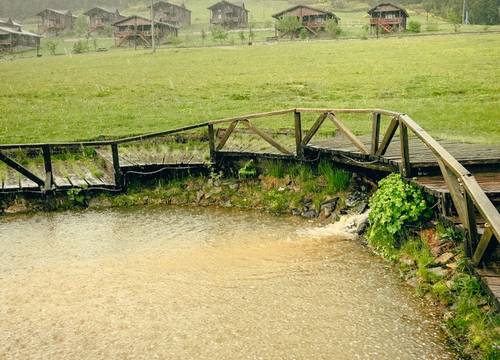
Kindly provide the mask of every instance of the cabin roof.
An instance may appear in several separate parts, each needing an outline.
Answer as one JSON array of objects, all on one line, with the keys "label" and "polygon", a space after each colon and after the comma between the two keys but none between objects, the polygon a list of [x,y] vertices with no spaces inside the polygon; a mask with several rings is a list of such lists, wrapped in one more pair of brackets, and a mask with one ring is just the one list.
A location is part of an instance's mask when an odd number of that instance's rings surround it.
[{"label": "cabin roof", "polygon": [[221,5],[228,5],[230,6],[239,8],[247,12],[249,12],[250,11],[246,9],[244,3],[237,3],[239,4],[229,2],[225,0],[223,0],[214,4],[207,8],[210,10],[217,7]]},{"label": "cabin roof", "polygon": [[100,11],[111,14],[119,14],[119,10],[116,8],[111,8],[99,6],[96,6],[90,9],[86,12],[83,14],[88,16],[93,12]]},{"label": "cabin roof", "polygon": [[277,13],[271,16],[274,18],[279,18],[283,15],[296,9],[301,8],[305,8],[310,10],[316,12],[332,16],[339,20],[340,20],[340,18],[332,12],[319,9],[315,8],[305,5],[296,5]]},{"label": "cabin roof", "polygon": [[397,5],[395,5],[391,3],[381,3],[374,7],[367,12],[371,15],[375,12],[386,12],[399,11],[403,11],[406,16],[409,17],[409,15],[407,11],[403,8]]},{"label": "cabin roof", "polygon": [[54,13],[65,16],[71,16],[74,18],[76,18],[76,16],[72,15],[71,10],[59,10],[48,8],[45,9],[36,15],[39,16],[40,16],[45,13],[49,12]]},{"label": "cabin roof", "polygon": [[21,24],[16,22],[9,17],[10,18],[0,18],[0,23],[4,24],[8,24],[12,26],[20,27],[22,26]]},{"label": "cabin roof", "polygon": [[[147,18],[141,16],[135,15],[133,15],[117,21],[112,24],[114,26],[118,26],[123,23],[127,22],[133,19],[137,19],[150,24],[151,22],[151,20]],[[157,21],[155,19],[154,23],[157,24],[161,24],[169,27],[178,29],[179,27],[170,23]]]},{"label": "cabin roof", "polygon": [[0,34],[12,34],[23,35],[27,35],[40,38],[43,36],[22,30],[18,31],[11,29],[13,28],[4,27],[0,26]]},{"label": "cabin roof", "polygon": [[[173,3],[165,1],[160,0],[153,4],[153,7],[157,8],[158,6],[163,5],[170,5],[179,8],[183,10],[191,13],[191,10],[187,9],[184,4],[180,5]],[[151,8],[151,5],[148,5],[147,8]]]}]

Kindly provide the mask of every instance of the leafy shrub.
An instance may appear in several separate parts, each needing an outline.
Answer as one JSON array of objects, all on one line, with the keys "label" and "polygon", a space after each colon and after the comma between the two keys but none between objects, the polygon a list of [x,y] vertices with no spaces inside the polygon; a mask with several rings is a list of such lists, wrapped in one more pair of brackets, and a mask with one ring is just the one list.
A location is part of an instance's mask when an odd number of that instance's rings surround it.
[{"label": "leafy shrub", "polygon": [[212,37],[214,41],[220,41],[221,43],[225,40],[226,40],[228,36],[228,32],[221,26],[216,25],[218,26],[212,26],[211,31]]},{"label": "leafy shrub", "polygon": [[421,31],[421,23],[417,21],[411,20],[413,21],[409,21],[408,26],[408,31],[411,32],[416,33],[420,33]]},{"label": "leafy shrub", "polygon": [[289,203],[289,199],[288,195],[284,192],[280,192],[276,189],[272,189],[264,195],[263,199],[263,203],[266,209],[272,213],[277,214],[283,213],[288,209]]},{"label": "leafy shrub", "polygon": [[77,54],[81,54],[89,51],[89,46],[88,41],[80,40],[73,44],[73,53]]},{"label": "leafy shrub", "polygon": [[309,37],[309,33],[306,28],[301,28],[299,32],[299,36],[301,40],[305,40]]},{"label": "leafy shrub", "polygon": [[58,41],[56,40],[49,40],[48,42],[47,40],[46,46],[48,50],[51,55],[56,55],[56,50],[58,45]]},{"label": "leafy shrub", "polygon": [[285,34],[289,34],[291,39],[293,39],[297,33],[298,32],[299,32],[302,27],[302,23],[301,22],[296,16],[292,16],[288,15],[283,17],[279,20],[277,21],[276,26],[276,27],[280,33]]},{"label": "leafy shrub", "polygon": [[255,178],[257,175],[257,173],[254,162],[253,160],[248,160],[243,167],[239,169],[238,174],[240,179],[244,179]]},{"label": "leafy shrub", "polygon": [[339,25],[335,20],[331,19],[327,21],[325,25],[325,28],[327,32],[331,38],[336,38],[340,35],[342,34],[342,30]]},{"label": "leafy shrub", "polygon": [[379,189],[371,198],[369,202],[371,210],[369,217],[370,226],[369,237],[370,243],[382,250],[389,250],[399,246],[399,241],[405,233],[405,227],[418,225],[430,219],[432,212],[428,195],[424,194],[421,190],[414,186],[403,181],[399,174],[392,174],[379,182]]}]

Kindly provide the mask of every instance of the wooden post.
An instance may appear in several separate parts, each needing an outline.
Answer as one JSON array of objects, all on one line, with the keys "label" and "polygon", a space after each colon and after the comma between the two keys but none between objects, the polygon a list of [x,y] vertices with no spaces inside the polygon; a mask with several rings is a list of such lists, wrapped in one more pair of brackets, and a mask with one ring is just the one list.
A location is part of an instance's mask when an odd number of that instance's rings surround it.
[{"label": "wooden post", "polygon": [[120,163],[118,149],[118,144],[116,143],[111,144],[112,154],[114,172],[115,182],[115,186],[118,188],[122,186],[122,175],[120,167]]},{"label": "wooden post", "polygon": [[467,191],[464,191],[464,206],[466,210],[467,215],[466,216],[466,224],[463,224],[467,230],[468,234],[468,243],[465,249],[465,251],[468,257],[472,257],[474,253],[474,248],[476,248],[478,236],[476,219],[475,212],[475,207],[472,200]]},{"label": "wooden post", "polygon": [[43,155],[44,161],[45,174],[45,178],[44,191],[48,191],[52,189],[53,181],[53,172],[51,158],[51,151],[50,146],[46,145],[45,144],[42,148]]},{"label": "wooden post", "polygon": [[409,149],[408,130],[405,124],[401,122],[399,126],[400,128],[400,138],[401,160],[401,172],[403,177],[407,178],[411,177],[411,167]]},{"label": "wooden post", "polygon": [[379,113],[373,113],[372,128],[372,132],[371,151],[370,155],[374,156],[378,150],[379,144],[380,133],[381,119],[381,114]]},{"label": "wooden post", "polygon": [[493,233],[491,228],[488,223],[485,223],[484,232],[473,255],[472,259],[473,265],[478,266],[482,260],[488,247],[493,236]]},{"label": "wooden post", "polygon": [[213,124],[208,124],[208,130],[209,146],[210,156],[210,160],[212,164],[216,163],[216,158],[215,139],[215,135],[214,128]]},{"label": "wooden post", "polygon": [[294,114],[295,135],[296,147],[296,156],[299,160],[303,158],[302,135],[301,116],[301,113],[296,111]]}]

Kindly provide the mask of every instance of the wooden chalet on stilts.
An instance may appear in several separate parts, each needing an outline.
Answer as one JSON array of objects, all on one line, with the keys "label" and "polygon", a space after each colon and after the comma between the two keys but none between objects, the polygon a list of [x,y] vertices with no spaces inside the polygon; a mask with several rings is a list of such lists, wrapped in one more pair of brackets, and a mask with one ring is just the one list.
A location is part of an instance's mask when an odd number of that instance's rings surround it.
[{"label": "wooden chalet on stilts", "polygon": [[83,14],[89,17],[89,32],[98,32],[104,30],[108,26],[112,26],[112,24],[124,18],[120,13],[118,9],[113,9],[96,6]]},{"label": "wooden chalet on stilts", "polygon": [[405,31],[407,26],[407,19],[409,16],[408,12],[402,7],[389,3],[381,3],[368,11],[370,18],[370,33],[391,33]]},{"label": "wooden chalet on stilts", "polygon": [[[132,46],[136,47],[142,45],[146,47],[150,47],[152,34],[151,31],[151,20],[140,16],[134,15],[118,21],[113,24],[116,30],[114,34],[116,47],[125,46]],[[159,44],[166,41],[170,37],[178,37],[178,27],[169,23],[154,21],[154,31],[156,42]]]},{"label": "wooden chalet on stilts", "polygon": [[0,52],[10,52],[21,51],[40,47],[40,35],[25,31],[22,29],[22,25],[14,21],[10,18],[6,19],[0,19]]},{"label": "wooden chalet on stilts", "polygon": [[[307,30],[312,34],[316,36],[320,31],[324,31],[327,21],[332,20],[337,23],[340,19],[338,16],[331,12],[314,8],[309,6],[303,5],[297,5],[282,11],[276,14],[272,15],[273,18],[280,20],[288,16],[297,17],[300,21],[303,27]],[[281,36],[287,35],[282,33]]]},{"label": "wooden chalet on stilts", "polygon": [[68,30],[72,30],[77,16],[73,16],[70,10],[56,10],[47,8],[41,12],[36,15],[41,18],[41,22],[38,26],[39,33],[51,35],[55,34],[56,35],[60,33]]},{"label": "wooden chalet on stilts", "polygon": [[[174,25],[179,27],[191,25],[191,11],[186,8],[184,4],[180,5],[164,1],[159,1],[155,3],[154,2],[153,6],[155,21],[163,22]],[[148,6],[149,9],[152,6]]]},{"label": "wooden chalet on stilts", "polygon": [[231,29],[244,28],[248,27],[248,15],[249,11],[245,7],[244,2],[240,5],[234,4],[224,0],[213,5],[208,8],[211,12],[210,24],[213,25],[220,26]]}]

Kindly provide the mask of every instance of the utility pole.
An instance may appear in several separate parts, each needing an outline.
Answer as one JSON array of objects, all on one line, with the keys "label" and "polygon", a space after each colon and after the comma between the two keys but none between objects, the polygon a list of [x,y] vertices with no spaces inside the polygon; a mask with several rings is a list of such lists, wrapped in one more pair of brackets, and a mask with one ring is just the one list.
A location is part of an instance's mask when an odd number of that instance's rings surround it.
[{"label": "utility pole", "polygon": [[463,0],[463,4],[462,19],[462,24],[466,25],[466,0]]},{"label": "utility pole", "polygon": [[154,0],[151,0],[151,33],[152,49],[152,53],[155,53],[156,49],[155,44],[155,29],[154,24],[155,26],[154,17],[154,10],[153,6]]}]

